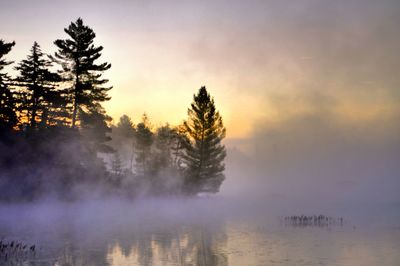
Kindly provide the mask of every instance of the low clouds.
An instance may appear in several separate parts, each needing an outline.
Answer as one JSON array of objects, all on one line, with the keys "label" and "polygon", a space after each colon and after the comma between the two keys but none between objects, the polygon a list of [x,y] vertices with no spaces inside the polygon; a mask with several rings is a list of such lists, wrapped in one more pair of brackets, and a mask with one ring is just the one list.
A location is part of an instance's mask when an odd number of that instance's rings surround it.
[{"label": "low clouds", "polygon": [[[245,155],[236,150],[231,150],[227,168],[232,180],[227,179],[227,184],[222,191],[226,193],[270,196],[277,195],[288,200],[302,200],[322,202],[343,202],[347,201],[376,202],[386,202],[399,201],[398,190],[400,186],[400,167],[398,163],[400,156],[400,113],[365,119],[349,121],[336,112],[339,101],[322,94],[308,94],[304,93],[296,97],[275,97],[273,101],[282,116],[278,118],[259,120],[253,135],[247,142],[250,151]],[[294,113],[285,110],[297,105],[309,107]]]}]

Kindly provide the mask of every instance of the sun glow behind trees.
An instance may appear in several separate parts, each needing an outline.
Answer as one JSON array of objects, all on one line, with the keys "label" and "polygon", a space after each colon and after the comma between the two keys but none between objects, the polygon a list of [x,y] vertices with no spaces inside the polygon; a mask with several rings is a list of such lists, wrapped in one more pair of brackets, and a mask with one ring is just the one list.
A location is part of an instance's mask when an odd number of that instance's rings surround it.
[{"label": "sun glow behind trees", "polygon": [[[106,47],[102,54],[114,65],[105,75],[119,89],[110,91],[111,100],[103,105],[116,122],[122,114],[129,114],[137,124],[144,110],[148,113],[154,124],[160,124],[167,121],[176,126],[187,113],[183,104],[191,101],[192,88],[198,88],[199,84],[206,84],[224,117],[224,121],[229,133],[227,138],[251,138],[260,123],[267,124],[271,121],[284,120],[280,107],[275,106],[274,102],[277,97],[300,99],[311,93],[319,93],[335,101],[335,115],[346,123],[368,122],[365,112],[376,110],[374,121],[380,116],[388,117],[398,114],[398,83],[396,71],[399,58],[397,51],[398,43],[399,3],[395,1],[340,1],[321,3],[317,1],[300,0],[288,5],[283,1],[209,1],[191,2],[173,1],[83,1],[73,0],[63,3],[46,0],[38,2],[4,0],[1,12],[1,35],[17,42],[10,54],[11,58],[17,62],[23,59],[35,39],[45,51],[52,54],[56,50],[52,41],[66,37],[61,30],[74,18],[85,15],[85,21],[96,28],[96,42]],[[285,108],[286,114],[296,116],[296,108],[289,110],[295,104],[290,99]],[[16,21],[16,17],[26,19]]]},{"label": "sun glow behind trees", "polygon": [[[6,74],[1,74],[0,143],[3,149],[0,154],[1,164],[0,200],[33,200],[53,193],[59,198],[71,200],[81,197],[78,187],[84,187],[101,190],[101,195],[107,194],[134,197],[145,195],[196,195],[201,192],[218,192],[223,180],[225,149],[221,142],[225,135],[222,119],[205,87],[200,89],[189,112],[189,120],[182,126],[171,127],[167,124],[156,129],[151,123],[147,116],[143,115],[142,121],[135,126],[127,115],[122,116],[111,137],[110,118],[101,104],[110,99],[108,92],[113,87],[106,87],[107,79],[101,79],[102,73],[112,66],[108,63],[97,64],[103,47],[94,45],[95,32],[80,19],[73,22],[64,31],[72,38],[53,42],[59,48],[54,56],[48,56],[52,61],[47,60],[39,45],[35,41],[29,56],[14,68],[21,73],[16,79],[8,78]],[[9,52],[15,43],[0,42],[0,62],[2,67],[11,63],[4,60],[4,56]],[[57,74],[50,71],[53,61],[61,67]],[[99,153],[112,158],[111,162],[107,165]],[[127,145],[129,152],[121,158],[120,153]]]}]

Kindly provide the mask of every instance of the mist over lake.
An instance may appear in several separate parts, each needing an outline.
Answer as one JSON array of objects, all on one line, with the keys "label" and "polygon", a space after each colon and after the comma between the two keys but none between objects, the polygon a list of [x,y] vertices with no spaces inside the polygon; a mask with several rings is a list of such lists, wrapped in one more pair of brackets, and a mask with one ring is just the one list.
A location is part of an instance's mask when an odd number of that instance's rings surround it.
[{"label": "mist over lake", "polygon": [[54,1],[2,0],[0,4],[0,266],[128,266],[132,265],[239,266],[246,265],[275,266],[396,266],[400,265],[400,59],[400,0],[295,0],[218,0],[188,1],[174,0]]},{"label": "mist over lake", "polygon": [[196,199],[148,199],[134,203],[114,199],[90,201],[78,203],[42,202],[35,204],[20,204],[0,206],[2,216],[0,220],[1,237],[3,242],[11,240],[34,245],[36,249],[35,255],[28,255],[24,258],[1,257],[2,265],[282,265],[396,265],[400,258],[398,252],[400,236],[398,206],[378,206],[372,214],[371,208],[359,207],[356,212],[354,207],[337,207],[313,208],[314,211],[322,211],[333,216],[344,215],[343,225],[297,226],[282,223],[281,219],[285,214],[300,213],[309,214],[308,210],[299,206],[293,209],[293,204],[272,206],[271,202],[263,204],[252,202],[236,202],[231,199],[217,197]]}]

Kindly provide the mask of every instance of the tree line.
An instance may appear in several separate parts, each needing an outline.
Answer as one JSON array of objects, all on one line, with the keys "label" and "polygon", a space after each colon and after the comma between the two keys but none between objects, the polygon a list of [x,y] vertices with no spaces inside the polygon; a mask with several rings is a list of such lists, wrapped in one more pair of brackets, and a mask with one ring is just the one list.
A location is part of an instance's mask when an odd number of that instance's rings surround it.
[{"label": "tree line", "polygon": [[115,126],[102,105],[111,99],[108,93],[112,88],[103,76],[104,72],[111,68],[111,64],[100,60],[103,48],[94,44],[96,33],[79,18],[64,29],[68,37],[54,41],[57,51],[50,56],[43,52],[36,41],[26,58],[14,66],[17,73],[16,77],[12,77],[5,71],[5,67],[14,63],[6,58],[16,43],[0,40],[0,200],[33,200],[46,195],[72,200],[86,195],[88,190],[96,191],[102,195],[118,195],[132,197],[143,195],[196,195],[203,192],[217,193],[224,179],[224,161],[226,154],[225,147],[221,142],[226,133],[221,116],[215,107],[214,100],[205,87],[201,87],[195,95],[188,111],[188,117],[181,125],[173,127],[168,124],[155,128],[145,114],[142,119],[136,126],[128,115],[123,115]]}]

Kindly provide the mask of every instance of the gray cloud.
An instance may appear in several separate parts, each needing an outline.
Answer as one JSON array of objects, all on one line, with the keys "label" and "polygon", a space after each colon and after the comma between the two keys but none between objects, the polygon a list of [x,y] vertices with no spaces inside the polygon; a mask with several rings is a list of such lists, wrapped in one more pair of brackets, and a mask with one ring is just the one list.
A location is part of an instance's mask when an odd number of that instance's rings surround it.
[{"label": "gray cloud", "polygon": [[[273,102],[282,108],[296,102],[305,102],[310,108],[306,113],[291,114],[275,121],[271,120],[259,121],[252,137],[246,141],[242,140],[241,145],[245,142],[249,151],[245,154],[233,148],[229,154],[228,167],[228,175],[233,180],[227,180],[222,192],[229,194],[256,195],[270,197],[278,196],[280,198],[290,200],[301,200],[321,202],[395,202],[399,201],[398,189],[400,185],[400,167],[398,163],[400,156],[400,111],[390,116],[382,116],[373,119],[348,122],[340,120],[333,110],[336,104],[335,100],[325,95],[302,93],[300,97],[293,99],[282,97],[275,97]],[[233,141],[228,146],[240,146]]]}]

